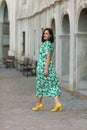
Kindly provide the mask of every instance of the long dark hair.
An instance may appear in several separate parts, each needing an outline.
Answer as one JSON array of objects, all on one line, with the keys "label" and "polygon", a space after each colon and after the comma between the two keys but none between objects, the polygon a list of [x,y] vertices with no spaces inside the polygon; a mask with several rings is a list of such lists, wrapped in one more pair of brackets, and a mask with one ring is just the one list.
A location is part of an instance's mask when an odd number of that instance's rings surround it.
[{"label": "long dark hair", "polygon": [[49,40],[52,44],[54,42],[54,38],[53,31],[51,28],[46,28],[43,30],[42,37],[42,42],[45,42],[44,37],[44,33],[46,30],[49,31],[49,32],[51,36]]}]

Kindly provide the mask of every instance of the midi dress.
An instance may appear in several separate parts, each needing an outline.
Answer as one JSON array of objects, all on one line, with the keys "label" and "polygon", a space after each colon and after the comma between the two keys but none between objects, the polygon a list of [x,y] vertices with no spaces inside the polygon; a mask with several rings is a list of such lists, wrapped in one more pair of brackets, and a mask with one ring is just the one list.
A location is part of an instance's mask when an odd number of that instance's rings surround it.
[{"label": "midi dress", "polygon": [[49,41],[46,41],[42,43],[41,47],[40,47],[38,60],[36,72],[36,82],[37,80],[36,89],[36,97],[41,97],[45,96],[52,97],[57,97],[61,95],[61,87],[60,82],[58,78],[58,76],[55,70],[55,66],[52,60],[51,59],[50,64],[48,70],[48,75],[46,76],[45,77],[44,72],[46,65],[46,61],[47,55],[53,55],[54,49],[54,44]]}]

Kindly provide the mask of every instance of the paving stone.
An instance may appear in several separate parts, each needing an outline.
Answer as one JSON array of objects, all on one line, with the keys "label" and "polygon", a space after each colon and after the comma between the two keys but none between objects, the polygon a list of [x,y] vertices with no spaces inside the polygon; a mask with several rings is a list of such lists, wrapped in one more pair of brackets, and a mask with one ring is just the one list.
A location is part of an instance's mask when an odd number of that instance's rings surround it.
[{"label": "paving stone", "polygon": [[51,113],[50,111],[54,106],[53,98],[49,98],[45,97],[43,100],[43,102],[45,106],[45,110],[36,112],[32,111],[32,107],[35,106],[36,101],[35,92],[36,82],[36,78],[31,76],[27,78],[28,77],[23,76],[22,73],[19,72],[13,69],[10,69],[0,68],[0,130],[87,130],[87,102],[86,100],[82,100],[69,93],[63,91],[61,96],[60,99],[63,105],[63,112]]}]

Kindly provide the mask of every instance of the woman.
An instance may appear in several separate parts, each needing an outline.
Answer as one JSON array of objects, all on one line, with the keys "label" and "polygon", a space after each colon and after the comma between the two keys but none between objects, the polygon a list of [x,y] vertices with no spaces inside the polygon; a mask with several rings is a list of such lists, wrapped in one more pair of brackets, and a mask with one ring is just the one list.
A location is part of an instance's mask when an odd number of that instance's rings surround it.
[{"label": "woman", "polygon": [[59,96],[61,95],[60,85],[55,69],[54,64],[52,60],[53,50],[54,52],[54,46],[53,41],[54,43],[54,38],[52,29],[48,28],[46,28],[43,32],[42,37],[42,41],[43,43],[41,47],[39,52],[39,56],[37,68],[37,85],[36,90],[37,104],[35,108],[32,108],[32,110],[37,111],[44,108],[43,104],[42,103],[42,98],[45,96],[54,97],[55,105],[55,107],[50,111],[55,112],[59,111],[58,110],[62,111],[62,105],[59,100]]}]

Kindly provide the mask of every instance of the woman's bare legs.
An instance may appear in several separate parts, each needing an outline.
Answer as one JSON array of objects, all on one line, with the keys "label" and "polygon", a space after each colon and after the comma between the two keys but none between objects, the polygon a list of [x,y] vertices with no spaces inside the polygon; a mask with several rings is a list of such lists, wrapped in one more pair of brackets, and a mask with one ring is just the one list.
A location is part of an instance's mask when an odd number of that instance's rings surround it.
[{"label": "woman's bare legs", "polygon": [[[54,109],[51,110],[51,112],[57,112],[58,110],[62,111],[63,107],[62,109],[62,105],[59,100],[59,97],[54,97],[55,105]],[[33,107],[32,110],[37,111],[41,109],[45,110],[44,109],[44,107],[42,103],[42,97],[38,97],[37,100],[37,105],[34,109]]]},{"label": "woman's bare legs", "polygon": [[53,112],[57,112],[58,110],[62,111],[63,109],[62,105],[59,100],[59,97],[54,97],[55,105],[55,107],[50,111]]},{"label": "woman's bare legs", "polygon": [[59,103],[60,105],[59,97],[54,97],[55,105],[56,107]]},{"label": "woman's bare legs", "polygon": [[42,103],[42,97],[38,97],[37,99],[37,103],[36,107],[32,108],[33,111],[37,111],[41,109],[44,110],[44,107]]},{"label": "woman's bare legs", "polygon": [[40,98],[37,98],[37,106],[41,104],[42,104],[42,97],[38,97]]},{"label": "woman's bare legs", "polygon": [[[55,105],[56,107],[59,103],[60,105],[59,97],[54,97]],[[42,103],[42,97],[38,97],[40,98],[37,98],[37,105],[43,104]]]}]

